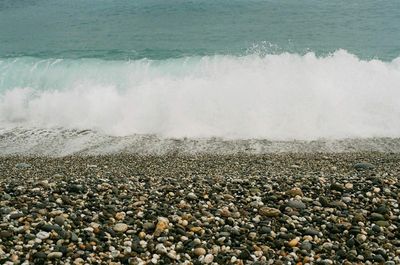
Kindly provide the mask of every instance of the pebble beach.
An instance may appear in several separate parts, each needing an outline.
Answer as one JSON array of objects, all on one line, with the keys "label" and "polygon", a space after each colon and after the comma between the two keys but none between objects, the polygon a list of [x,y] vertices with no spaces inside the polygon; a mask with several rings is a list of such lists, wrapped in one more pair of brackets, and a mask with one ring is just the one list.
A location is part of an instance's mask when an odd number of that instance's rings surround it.
[{"label": "pebble beach", "polygon": [[261,155],[167,155],[149,156],[124,154],[105,156],[74,156],[58,158],[8,156],[0,158],[0,264],[388,264],[400,264],[400,211],[399,207],[400,189],[400,155],[387,153],[299,154],[287,154]]}]

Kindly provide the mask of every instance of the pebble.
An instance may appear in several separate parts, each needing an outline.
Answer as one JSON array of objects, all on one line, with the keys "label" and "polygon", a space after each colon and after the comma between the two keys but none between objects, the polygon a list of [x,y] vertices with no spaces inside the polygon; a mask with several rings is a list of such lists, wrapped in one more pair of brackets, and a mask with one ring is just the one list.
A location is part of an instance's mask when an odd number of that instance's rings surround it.
[{"label": "pebble", "polygon": [[213,262],[214,258],[215,257],[211,254],[207,254],[204,258],[204,262],[205,264],[209,264]]},{"label": "pebble", "polygon": [[297,200],[290,200],[287,204],[289,207],[299,209],[306,209],[306,205],[301,201]]},{"label": "pebble", "polygon": [[352,183],[346,183],[345,186],[345,188],[349,190],[353,189],[353,185],[354,186]]},{"label": "pebble", "polygon": [[198,198],[196,194],[192,192],[191,192],[187,194],[187,199],[192,200],[197,200],[197,198]]},{"label": "pebble", "polygon": [[48,238],[50,237],[50,233],[42,231],[40,231],[40,232],[36,234],[36,238],[43,240]]},{"label": "pebble", "polygon": [[119,221],[120,221],[124,219],[126,215],[126,213],[124,212],[118,212],[117,214],[116,212],[115,219]]},{"label": "pebble", "polygon": [[65,219],[62,215],[58,215],[60,216],[56,216],[54,219],[54,222],[59,225],[61,226],[64,225]]},{"label": "pebble", "polygon": [[281,213],[282,212],[278,209],[267,207],[261,207],[259,210],[260,215],[266,216],[269,217],[278,217]]},{"label": "pebble", "polygon": [[124,232],[128,229],[128,225],[124,223],[118,223],[114,225],[113,230],[117,232]]},{"label": "pebble", "polygon": [[60,259],[63,255],[63,253],[61,252],[52,252],[48,254],[47,258],[50,259]]},{"label": "pebble", "polygon": [[299,239],[297,238],[293,239],[292,240],[288,242],[289,247],[293,247],[292,248],[298,245],[299,241]]},{"label": "pebble", "polygon": [[354,166],[355,169],[360,171],[363,170],[369,170],[374,169],[374,165],[370,164],[371,163],[359,162],[361,163],[356,163]]},{"label": "pebble", "polygon": [[[0,159],[0,173],[4,174],[0,181],[0,214],[3,218],[0,224],[0,263],[28,264],[26,258],[33,264],[63,263],[68,264],[225,264],[230,263],[238,265],[251,264],[400,264],[398,217],[400,213],[398,198],[399,189],[398,170],[400,154],[326,154],[323,160],[319,154],[291,154],[212,156],[180,156],[176,154],[144,157],[124,155],[102,157],[28,158],[35,167],[28,170],[17,170],[18,158]],[[349,169],[361,157],[376,164],[375,171]]]},{"label": "pebble", "polygon": [[169,220],[167,218],[163,217],[159,217],[158,220],[155,231],[154,232],[154,236],[158,237],[159,236],[167,229],[168,229],[169,225]]},{"label": "pebble", "polygon": [[194,254],[197,256],[201,256],[206,254],[206,250],[203,248],[195,248],[194,250]]}]

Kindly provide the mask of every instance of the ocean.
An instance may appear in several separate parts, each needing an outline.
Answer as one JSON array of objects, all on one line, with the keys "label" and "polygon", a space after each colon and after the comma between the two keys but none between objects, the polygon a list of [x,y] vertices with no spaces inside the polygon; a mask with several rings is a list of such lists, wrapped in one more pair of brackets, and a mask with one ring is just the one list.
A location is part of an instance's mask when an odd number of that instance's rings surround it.
[{"label": "ocean", "polygon": [[[142,150],[162,151],[185,150],[244,152],[295,150],[304,143],[313,143],[311,150],[323,151],[372,150],[399,151],[400,122],[400,3],[396,0],[358,0],[348,1],[284,0],[168,0],[68,0],[1,0],[0,5],[0,154],[47,154],[100,153]],[[298,150],[310,150],[308,145]]]}]

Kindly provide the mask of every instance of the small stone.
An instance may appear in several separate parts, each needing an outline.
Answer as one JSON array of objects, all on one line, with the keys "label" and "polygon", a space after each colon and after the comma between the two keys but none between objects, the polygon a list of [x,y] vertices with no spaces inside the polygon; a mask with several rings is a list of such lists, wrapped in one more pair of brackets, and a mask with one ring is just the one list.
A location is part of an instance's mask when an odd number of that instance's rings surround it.
[{"label": "small stone", "polygon": [[342,201],[345,203],[350,203],[352,201],[351,197],[342,197]]},{"label": "small stone", "polygon": [[330,188],[332,189],[330,190],[335,190],[341,192],[344,190],[344,186],[341,184],[337,183],[333,183]]},{"label": "small stone", "polygon": [[301,189],[297,187],[291,189],[287,191],[286,190],[286,195],[293,197],[299,196],[303,196],[303,193]]},{"label": "small stone", "polygon": [[372,213],[370,217],[371,220],[374,221],[381,221],[385,220],[385,218],[382,214],[376,213]]},{"label": "small stone", "polygon": [[65,220],[65,219],[62,215],[58,215],[60,216],[57,216],[54,218],[54,222],[59,225],[62,226],[64,224]]},{"label": "small stone", "polygon": [[376,188],[373,188],[373,192],[376,193],[378,193],[382,190],[378,187],[374,187]]},{"label": "small stone", "polygon": [[26,169],[31,167],[31,164],[27,163],[19,163],[14,166],[18,169]]},{"label": "small stone", "polygon": [[290,200],[287,204],[289,207],[297,209],[305,209],[306,207],[306,206],[302,201],[296,200]]},{"label": "small stone", "polygon": [[309,228],[310,229],[306,229],[304,233],[304,235],[317,236],[318,236],[320,232],[318,230]]},{"label": "small stone", "polygon": [[357,237],[356,237],[359,242],[363,242],[366,241],[367,238],[366,235],[362,234],[358,234]]},{"label": "small stone", "polygon": [[0,234],[0,239],[2,239],[9,238],[13,236],[12,232],[8,231],[1,231]]},{"label": "small stone", "polygon": [[349,190],[353,189],[353,184],[351,183],[346,183],[345,186],[345,188]]},{"label": "small stone", "polygon": [[374,169],[374,165],[373,165],[369,163],[362,162],[360,163],[356,163],[353,167],[357,170],[359,171],[364,170],[369,170]]},{"label": "small stone", "polygon": [[119,221],[124,219],[126,215],[126,213],[124,212],[118,212],[117,214],[116,212],[115,219],[118,220],[119,220]]},{"label": "small stone", "polygon": [[281,213],[281,211],[279,209],[267,207],[261,207],[259,210],[259,214],[267,217],[278,217]]},{"label": "small stone", "polygon": [[220,213],[221,215],[222,216],[226,218],[227,218],[231,216],[231,213],[227,207],[226,207],[222,209]]},{"label": "small stone", "polygon": [[197,256],[201,256],[206,254],[206,250],[203,248],[195,248],[194,250],[194,254]]},{"label": "small stone", "polygon": [[312,245],[308,240],[301,243],[301,249],[308,251],[312,249]]},{"label": "small stone", "polygon": [[289,247],[293,247],[292,248],[298,245],[299,241],[299,239],[297,238],[293,239],[292,240],[288,242]]},{"label": "small stone", "polygon": [[196,194],[192,192],[188,193],[186,197],[188,198],[186,199],[192,200],[196,200],[198,198]]},{"label": "small stone", "polygon": [[22,217],[25,215],[22,213],[14,213],[10,215],[10,219],[17,219]]},{"label": "small stone", "polygon": [[36,237],[42,240],[46,239],[50,237],[50,233],[42,231],[40,231],[40,232],[36,234]]},{"label": "small stone", "polygon": [[158,220],[158,224],[157,222],[156,228],[154,232],[154,236],[158,237],[159,236],[167,229],[168,229],[169,225],[169,220],[167,218],[163,217],[159,217]]},{"label": "small stone", "polygon": [[50,259],[60,259],[63,255],[63,253],[61,252],[52,252],[48,254],[47,258]]},{"label": "small stone", "polygon": [[390,225],[391,224],[387,221],[376,221],[375,224],[381,227],[389,227]]},{"label": "small stone", "polygon": [[214,258],[215,257],[211,254],[207,254],[204,258],[204,262],[205,264],[209,264],[213,262]]},{"label": "small stone", "polygon": [[124,232],[128,229],[128,225],[124,223],[116,223],[118,224],[114,225],[113,230],[117,232]]}]

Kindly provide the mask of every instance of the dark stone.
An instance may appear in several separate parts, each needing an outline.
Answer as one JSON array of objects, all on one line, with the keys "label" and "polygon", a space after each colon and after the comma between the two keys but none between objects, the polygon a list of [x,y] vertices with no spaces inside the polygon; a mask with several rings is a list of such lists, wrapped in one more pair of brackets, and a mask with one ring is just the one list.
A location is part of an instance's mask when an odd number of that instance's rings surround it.
[{"label": "dark stone", "polygon": [[292,208],[299,209],[305,209],[306,207],[306,206],[302,201],[296,200],[291,200],[287,203],[287,207],[288,206]]},{"label": "dark stone", "polygon": [[22,213],[15,213],[10,215],[10,219],[17,219],[22,217],[25,215]]},{"label": "dark stone", "polygon": [[335,190],[341,192],[344,190],[344,186],[342,184],[336,183],[332,183],[334,184],[331,184],[330,188],[332,189],[330,190]]},{"label": "dark stone", "polygon": [[1,231],[0,234],[0,238],[3,239],[9,238],[13,236],[13,233],[10,231]]},{"label": "dark stone", "polygon": [[70,184],[72,185],[68,185],[67,188],[68,192],[75,193],[82,193],[86,190],[85,189],[83,185],[75,184]]},{"label": "dark stone", "polygon": [[319,201],[323,207],[327,207],[331,205],[330,204],[328,200],[324,197],[320,197],[319,200]]},{"label": "dark stone", "polygon": [[319,235],[319,231],[314,229],[306,229],[303,234],[304,235],[317,236]]},{"label": "dark stone", "polygon": [[262,226],[259,231],[261,234],[270,234],[272,231],[270,227]]},{"label": "dark stone", "polygon": [[385,205],[382,205],[378,207],[375,211],[377,213],[384,215],[389,213],[390,209]]},{"label": "dark stone", "polygon": [[385,261],[385,259],[382,255],[378,254],[379,255],[374,255],[373,258],[374,261],[380,263],[386,262]]},{"label": "dark stone", "polygon": [[305,241],[301,243],[301,249],[308,251],[310,251],[312,249],[312,245],[309,241]]},{"label": "dark stone", "polygon": [[377,225],[373,225],[372,227],[372,231],[376,233],[380,233],[382,231],[381,227]]},{"label": "dark stone", "polygon": [[385,218],[382,214],[378,213],[372,213],[370,217],[371,220],[374,221],[384,221],[385,219]]},{"label": "dark stone", "polygon": [[351,239],[347,240],[346,245],[350,248],[351,248],[355,245],[355,241],[354,238],[349,238]]},{"label": "dark stone", "polygon": [[251,256],[250,252],[246,249],[245,249],[243,250],[242,250],[238,257],[240,259],[244,260],[248,260]]},{"label": "dark stone", "polygon": [[368,163],[360,162],[362,163],[357,163],[353,166],[355,169],[359,171],[364,170],[369,170],[374,169],[374,165],[373,165],[369,163]]},{"label": "dark stone", "polygon": [[46,224],[41,227],[41,228],[43,231],[50,232],[54,230],[55,231],[60,231],[63,229],[58,225],[54,225]]}]

